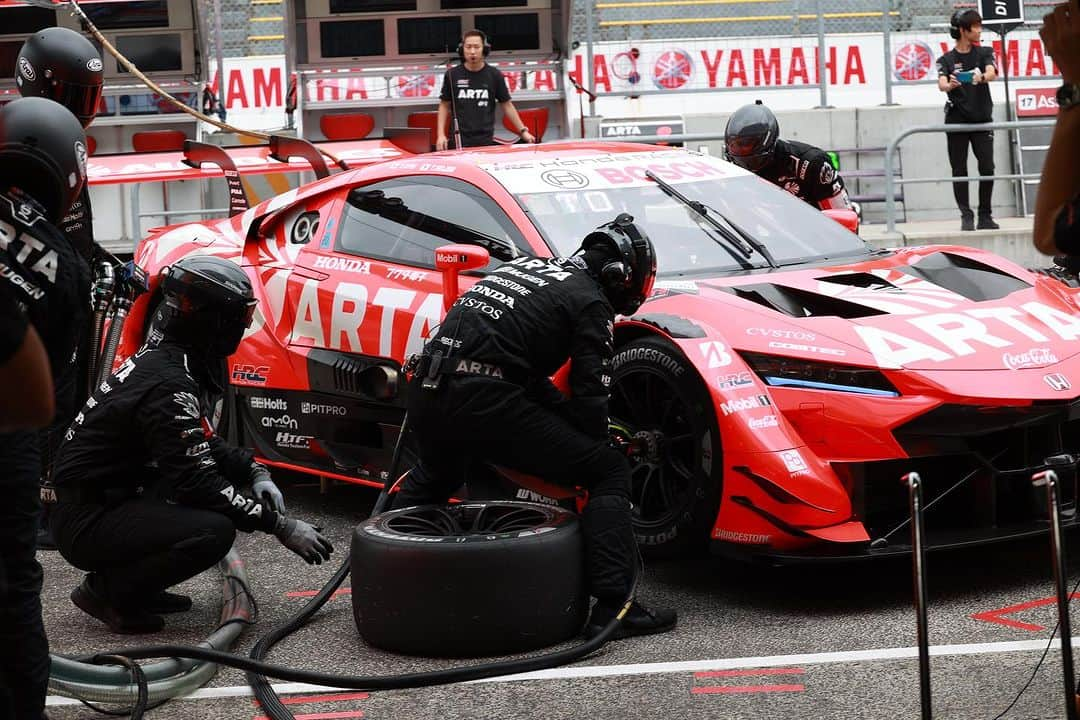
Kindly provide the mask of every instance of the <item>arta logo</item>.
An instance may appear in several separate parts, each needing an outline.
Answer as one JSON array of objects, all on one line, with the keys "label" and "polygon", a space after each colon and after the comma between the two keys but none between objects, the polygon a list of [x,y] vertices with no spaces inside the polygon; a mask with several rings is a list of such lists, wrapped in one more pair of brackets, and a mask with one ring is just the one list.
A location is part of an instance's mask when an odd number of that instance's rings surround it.
[{"label": "arta logo", "polygon": [[666,90],[678,89],[687,84],[693,75],[693,60],[687,52],[678,49],[662,52],[655,62],[653,72],[653,82],[659,89]]},{"label": "arta logo", "polygon": [[1044,375],[1044,380],[1050,388],[1056,391],[1064,391],[1071,388],[1071,383],[1063,374],[1057,373]]},{"label": "arta logo", "polygon": [[589,183],[588,178],[582,174],[566,170],[549,170],[541,173],[541,180],[545,183],[561,189],[577,189],[586,187]]},{"label": "arta logo", "polygon": [[1003,354],[1002,359],[1004,366],[1011,370],[1044,367],[1058,362],[1056,355],[1048,348],[1035,348],[1021,353],[1007,353]]},{"label": "arta logo", "polygon": [[925,42],[910,42],[902,45],[894,52],[893,70],[895,78],[899,80],[914,81],[923,80],[929,75],[933,62],[933,52]]}]

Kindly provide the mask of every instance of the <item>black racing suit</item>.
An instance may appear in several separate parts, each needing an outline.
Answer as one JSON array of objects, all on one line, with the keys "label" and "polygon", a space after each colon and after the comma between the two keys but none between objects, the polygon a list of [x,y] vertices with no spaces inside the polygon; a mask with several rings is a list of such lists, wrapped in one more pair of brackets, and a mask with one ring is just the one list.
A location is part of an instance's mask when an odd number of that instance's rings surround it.
[{"label": "black racing suit", "polygon": [[793,141],[777,140],[771,162],[755,173],[819,209],[853,209],[843,180],[833,167],[829,157],[823,150],[805,143]]},{"label": "black racing suit", "polygon": [[[429,342],[409,389],[408,416],[419,452],[419,465],[409,473],[395,501],[395,507],[444,502],[467,480],[466,474],[476,461],[492,463],[570,486],[583,485],[590,493],[583,517],[591,594],[613,605],[624,600],[632,583],[636,554],[629,503],[630,466],[625,456],[609,445],[607,422],[614,310],[582,258],[550,260],[525,257],[508,262],[464,293],[454,304],[434,338]],[[548,380],[568,359],[572,361],[569,382],[573,397],[567,398]]]},{"label": "black racing suit", "polygon": [[251,452],[231,447],[211,430],[199,399],[211,384],[209,364],[180,346],[164,340],[159,345],[147,345],[126,361],[94,391],[66,434],[53,471],[56,500],[50,511],[50,526],[61,554],[77,568],[91,571],[95,586],[113,606],[123,609],[138,605],[140,601],[207,569],[223,557],[232,545],[236,530],[273,532],[280,515],[245,493],[253,462]]},{"label": "black racing suit", "polygon": [[[0,434],[0,490],[4,499],[0,506],[0,651],[0,717],[39,718],[44,704],[50,664],[39,599],[43,573],[35,557],[36,536],[40,512],[38,489],[41,461],[36,430]],[[71,363],[77,341],[77,326],[85,320],[85,299],[88,295],[88,274],[85,264],[75,253],[66,239],[45,219],[42,208],[15,189],[0,194],[0,281],[14,297],[43,341],[56,389],[56,413],[69,412],[74,400],[73,394],[61,392],[59,379]]]}]

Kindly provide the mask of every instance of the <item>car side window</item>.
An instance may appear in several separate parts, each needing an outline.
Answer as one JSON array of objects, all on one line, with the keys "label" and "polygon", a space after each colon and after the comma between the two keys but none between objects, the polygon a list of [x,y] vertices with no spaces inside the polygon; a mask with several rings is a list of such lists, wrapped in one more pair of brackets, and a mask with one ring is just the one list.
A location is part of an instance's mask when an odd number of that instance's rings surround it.
[{"label": "car side window", "polygon": [[493,260],[488,270],[513,257],[531,252],[524,238],[494,200],[474,186],[456,179],[433,176],[394,179],[352,189],[345,204],[335,247],[339,252],[429,268],[434,267],[434,249],[450,243],[480,244],[488,248]]}]

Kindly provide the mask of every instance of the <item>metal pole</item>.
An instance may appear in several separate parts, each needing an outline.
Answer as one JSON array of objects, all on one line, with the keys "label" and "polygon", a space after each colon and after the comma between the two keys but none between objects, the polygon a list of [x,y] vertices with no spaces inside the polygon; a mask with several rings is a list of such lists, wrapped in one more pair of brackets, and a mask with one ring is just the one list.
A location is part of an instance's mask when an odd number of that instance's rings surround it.
[{"label": "metal pole", "polygon": [[1067,586],[1067,575],[1065,549],[1063,541],[1060,514],[1060,501],[1058,493],[1058,478],[1056,472],[1051,469],[1034,474],[1031,481],[1035,487],[1045,486],[1047,490],[1048,513],[1051,525],[1051,551],[1057,599],[1061,645],[1063,679],[1065,690],[1066,715],[1067,720],[1077,720],[1077,713],[1075,701],[1074,673],[1071,626],[1069,612],[1069,594]]},{"label": "metal pole", "polygon": [[818,69],[820,100],[819,108],[828,108],[827,95],[827,89],[826,66],[825,55],[826,51],[825,42],[825,30],[823,12],[821,4],[821,0],[815,0],[815,10],[817,18],[818,54]]},{"label": "metal pole", "polygon": [[929,654],[928,645],[927,595],[925,574],[924,523],[922,508],[923,497],[921,479],[918,473],[910,472],[903,477],[903,481],[908,484],[912,531],[914,600],[916,608],[920,683],[921,715],[923,720],[930,720],[932,716]]},{"label": "metal pole", "polygon": [[[1005,98],[1005,122],[1013,121],[1009,87],[1009,56],[1007,42],[1007,33],[1012,27],[1008,25],[999,25],[998,29],[1001,40],[1002,54],[1002,75]],[[1017,132],[1009,129],[1007,133],[1009,152],[1010,172],[1017,172]],[[1023,192],[1021,180],[1014,184],[1014,194],[1016,209],[1020,216],[1027,215],[1022,205]]]},{"label": "metal pole", "polygon": [[883,35],[884,69],[885,67],[885,105],[888,106],[894,105],[893,98],[893,80],[891,62],[891,41],[890,12],[891,0],[883,0],[882,9],[883,27],[882,31]]},{"label": "metal pole", "polygon": [[221,4],[219,0],[213,0],[213,5],[215,29],[215,51],[217,63],[218,79],[218,86],[217,91],[218,97],[219,117],[222,122],[226,120],[225,92],[225,85],[227,81],[227,77],[224,65],[223,43],[222,38]]},{"label": "metal pole", "polygon": [[583,69],[583,75],[587,73],[588,80],[586,86],[589,91],[589,117],[595,116],[595,91],[596,89],[593,69],[594,65],[593,12],[593,0],[585,0],[586,22],[586,68]]}]

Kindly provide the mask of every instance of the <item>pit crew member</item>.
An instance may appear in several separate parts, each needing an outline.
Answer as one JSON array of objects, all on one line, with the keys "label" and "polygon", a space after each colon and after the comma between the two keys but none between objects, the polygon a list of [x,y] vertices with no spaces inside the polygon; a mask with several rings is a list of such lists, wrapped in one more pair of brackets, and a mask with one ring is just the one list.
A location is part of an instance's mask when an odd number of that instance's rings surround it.
[{"label": "pit crew member", "polygon": [[[649,295],[656,275],[655,252],[651,242],[625,213],[584,238],[580,255],[562,259],[519,258],[501,266],[459,297],[421,356],[409,389],[408,415],[419,451],[419,464],[408,473],[395,500],[395,507],[445,502],[465,480],[468,468],[475,462],[489,462],[557,482],[585,485],[590,495],[582,514],[590,592],[597,600],[584,631],[590,637],[600,632],[619,609],[631,589],[637,558],[629,495],[631,469],[625,455],[611,446],[608,437],[608,407],[615,313],[631,315]],[[668,631],[677,623],[675,611],[649,609],[636,601],[616,632],[614,638]],[[567,398],[547,379],[569,359],[571,398]]]},{"label": "pit crew member", "polygon": [[728,118],[725,131],[725,155],[727,160],[758,175],[819,209],[859,209],[850,200],[842,178],[835,170],[827,153],[819,148],[805,143],[780,139],[778,122],[774,114],[758,100],[753,104],[742,106]]},{"label": "pit crew member", "polygon": [[165,590],[217,563],[231,548],[236,530],[268,532],[310,564],[329,559],[333,546],[308,523],[285,515],[283,498],[264,467],[254,462],[251,452],[232,447],[211,431],[200,398],[224,391],[224,359],[235,352],[257,304],[248,278],[236,264],[210,256],[184,258],[165,270],[162,282],[164,300],[153,321],[148,342],[96,389],[70,427],[61,446],[54,473],[55,503],[50,509],[50,524],[60,553],[74,566],[90,572],[70,596],[75,605],[121,634],[159,631],[165,624],[160,614],[189,610],[191,599]]},{"label": "pit crew member", "polygon": [[[88,291],[87,267],[56,227],[85,182],[85,153],[78,151],[85,141],[83,129],[74,116],[53,101],[40,98],[20,98],[0,108],[0,244],[0,285],[13,301],[3,313],[17,305],[41,339],[47,355],[54,389],[76,350],[76,327],[83,319]],[[34,555],[40,511],[38,489],[41,461],[37,430],[21,430],[0,435],[0,491],[5,499],[0,505],[0,648],[0,717],[40,718],[44,704],[50,664],[41,611],[42,570]],[[55,395],[44,402],[59,410],[67,398]]]}]

